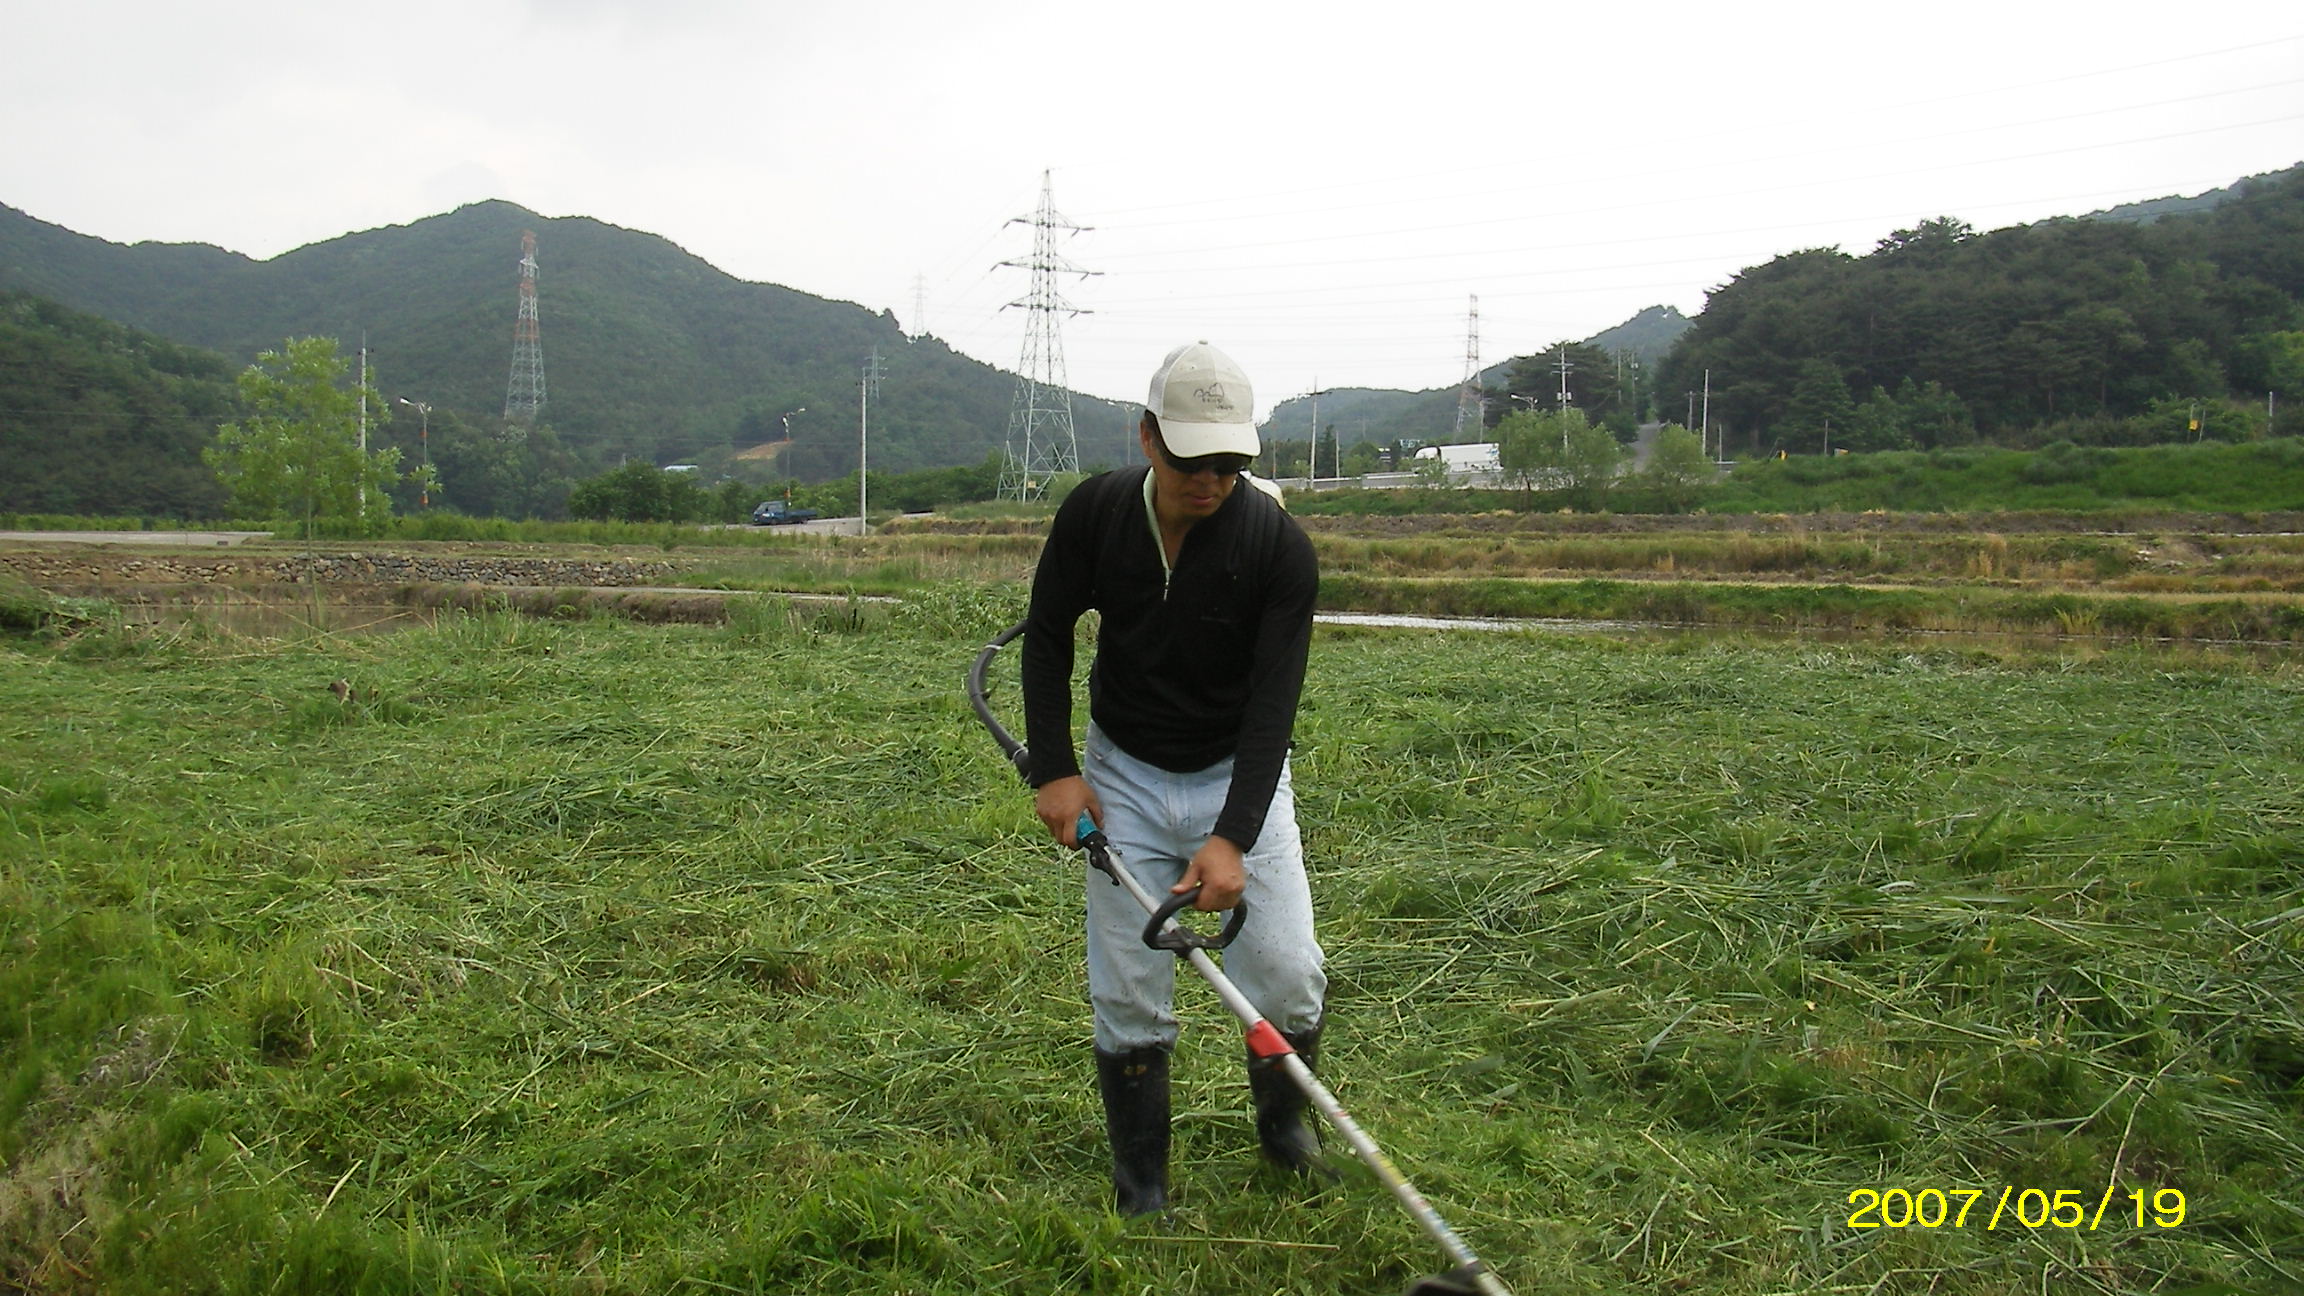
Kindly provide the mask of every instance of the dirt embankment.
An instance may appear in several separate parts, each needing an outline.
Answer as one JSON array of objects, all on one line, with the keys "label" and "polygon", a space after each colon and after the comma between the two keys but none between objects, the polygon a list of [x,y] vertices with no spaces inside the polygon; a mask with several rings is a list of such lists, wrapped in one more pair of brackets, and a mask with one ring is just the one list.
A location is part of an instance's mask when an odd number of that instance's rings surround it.
[{"label": "dirt embankment", "polygon": [[[1702,533],[1744,533],[1756,535],[2033,534],[2290,534],[2304,531],[2304,512],[2233,514],[2159,512],[2105,513],[1919,513],[1851,512],[1790,514],[1626,514],[1495,510],[1475,513],[1327,514],[1299,509],[1295,515],[1307,531],[1372,538],[1462,535],[1624,535]],[[1047,525],[1044,518],[922,516],[899,518],[881,528],[889,535],[1042,535]]]},{"label": "dirt embankment", "polygon": [[428,585],[611,588],[674,584],[683,564],[629,558],[559,558],[456,554],[415,554],[379,552],[194,554],[141,552],[91,547],[64,550],[27,548],[0,551],[0,575],[56,594],[103,597],[130,601],[167,600],[213,592],[322,586],[342,590],[393,591]]}]

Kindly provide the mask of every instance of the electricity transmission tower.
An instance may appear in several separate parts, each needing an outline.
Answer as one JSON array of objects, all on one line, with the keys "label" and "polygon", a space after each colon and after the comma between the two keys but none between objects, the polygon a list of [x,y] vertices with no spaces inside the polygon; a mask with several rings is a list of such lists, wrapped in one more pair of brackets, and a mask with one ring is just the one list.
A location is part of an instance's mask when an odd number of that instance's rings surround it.
[{"label": "electricity transmission tower", "polygon": [[536,284],[537,271],[536,236],[532,231],[524,231],[512,361],[504,414],[506,419],[532,423],[545,403],[545,381],[542,360]]},{"label": "electricity transmission tower", "polygon": [[1470,297],[1470,305],[1466,349],[1466,370],[1461,388],[1454,430],[1456,438],[1460,443],[1469,419],[1477,430],[1485,424],[1485,402],[1479,387],[1479,312],[1477,295]]},{"label": "electricity transmission tower", "polygon": [[1064,301],[1057,287],[1058,274],[1093,274],[1070,263],[1056,252],[1059,230],[1067,234],[1085,230],[1054,211],[1049,173],[1044,171],[1041,198],[1035,214],[1008,222],[1030,224],[1034,230],[1033,252],[1028,259],[1002,261],[999,266],[1027,268],[1032,273],[1028,295],[1008,305],[1027,307],[1028,319],[997,496],[1003,499],[1027,500],[1041,498],[1054,474],[1078,472],[1077,439],[1063,359],[1058,315],[1086,313]]}]

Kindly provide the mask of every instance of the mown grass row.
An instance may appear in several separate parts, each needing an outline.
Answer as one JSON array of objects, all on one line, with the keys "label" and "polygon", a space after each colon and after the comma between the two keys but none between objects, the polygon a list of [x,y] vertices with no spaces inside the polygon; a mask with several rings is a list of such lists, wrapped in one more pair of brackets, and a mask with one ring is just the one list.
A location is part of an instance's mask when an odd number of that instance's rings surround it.
[{"label": "mown grass row", "polygon": [[[1565,533],[1523,526],[1450,528],[1413,537],[1360,534],[1316,522],[1312,535],[1323,567],[1323,605],[1330,610],[1502,616],[1588,616],[1758,627],[1829,625],[2286,641],[2295,637],[2295,595],[2304,589],[2304,541],[2287,534],[2234,531],[2093,535],[2050,530],[1943,534],[1927,530],[1761,532],[1730,529]],[[1042,537],[1035,525],[1012,521],[959,531],[925,528],[864,540],[822,538],[753,557],[699,563],[695,583],[725,588],[890,594],[954,580],[1025,583]]]},{"label": "mown grass row", "polygon": [[[54,624],[0,647],[0,1282],[40,1292],[1332,1292],[1393,1290],[1438,1258],[1364,1173],[1311,1192],[1256,1170],[1232,1027],[1204,990],[1185,990],[1175,1218],[1131,1227],[1110,1218],[1079,978],[1078,865],[1047,843],[958,691],[976,644],[1017,613],[1015,590],[952,588],[895,608],[761,603],[723,627],[469,616],[382,638],[280,643]],[[1334,990],[1327,1072],[1349,1106],[1521,1293],[2277,1290],[2304,1275],[2304,707],[2293,668],[2110,653],[2085,662],[1861,649],[1322,631],[1296,764]],[[1862,1188],[2103,1190],[2181,1190],[2189,1212],[2178,1227],[1851,1229],[1849,1193]]]},{"label": "mown grass row", "polygon": [[1670,581],[1578,581],[1373,579],[1333,574],[1322,579],[1322,605],[1336,610],[1417,615],[1588,620],[1777,631],[1802,630],[1977,633],[2233,644],[2292,644],[2304,638],[2304,608],[2286,599],[2163,597],[1982,588],[1931,588]]},{"label": "mown grass row", "polygon": [[1657,535],[1613,536],[1375,539],[1323,536],[1322,554],[1332,568],[1372,575],[1481,573],[1503,575],[1606,572],[1835,575],[1844,578],[1928,578],[2104,581],[2122,576],[2140,565],[2135,542],[2123,537],[2025,536],[1933,536],[1777,535],[1677,532]]}]

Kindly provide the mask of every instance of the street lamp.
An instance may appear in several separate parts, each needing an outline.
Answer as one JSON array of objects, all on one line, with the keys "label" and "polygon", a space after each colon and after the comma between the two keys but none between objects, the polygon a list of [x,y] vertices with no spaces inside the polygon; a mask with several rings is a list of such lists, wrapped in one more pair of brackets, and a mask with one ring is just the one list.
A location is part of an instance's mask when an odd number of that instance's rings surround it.
[{"label": "street lamp", "polygon": [[[1539,397],[1516,393],[1508,393],[1513,400],[1523,402],[1532,414],[1541,408]],[[1568,433],[1566,420],[1562,418],[1562,451],[1566,451],[1568,447]]]},{"label": "street lamp", "polygon": [[420,508],[429,509],[429,482],[431,478],[428,444],[428,417],[432,406],[426,403],[403,398],[398,398],[397,403],[417,410],[420,415],[420,453],[424,470],[423,475],[420,479]]},{"label": "street lamp", "polygon": [[791,420],[796,416],[806,412],[807,407],[799,407],[780,415],[780,421],[783,433],[784,450],[782,457],[783,468],[788,477],[792,475],[791,459],[792,455],[791,446],[792,441]]}]

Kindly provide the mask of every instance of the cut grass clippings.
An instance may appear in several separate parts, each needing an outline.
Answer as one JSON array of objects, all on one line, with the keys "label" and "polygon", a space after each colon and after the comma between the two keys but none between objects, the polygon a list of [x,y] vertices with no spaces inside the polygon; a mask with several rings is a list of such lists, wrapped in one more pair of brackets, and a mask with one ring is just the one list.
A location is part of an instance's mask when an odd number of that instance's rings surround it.
[{"label": "cut grass clippings", "polygon": [[1325,609],[1374,613],[1609,621],[1764,630],[1816,629],[2016,634],[2249,644],[2289,644],[2304,640],[2304,607],[2287,598],[2259,600],[2239,597],[2150,597],[2090,592],[1863,586],[1840,584],[1754,584],[1678,581],[1378,578],[1342,574],[1323,577],[1320,601]]},{"label": "cut grass clippings", "polygon": [[[277,643],[111,627],[0,646],[0,1287],[39,1292],[1385,1292],[1445,1263],[1367,1173],[1311,1190],[1257,1169],[1234,1026],[1203,987],[1182,988],[1175,1215],[1163,1223],[1113,1220],[1080,973],[1079,864],[1048,842],[960,693],[976,645],[1018,613],[1012,594],[956,591],[885,609],[767,603],[721,627],[461,614],[390,636]],[[1325,630],[1317,638],[1295,769],[1333,990],[1324,1072],[1349,1108],[1519,1293],[2292,1291],[2304,1272],[2304,683],[2292,667],[2114,652],[2081,662],[1886,649]],[[1861,1192],[1986,1194],[1964,1226],[1862,1228]],[[2088,1229],[1982,1221],[2002,1189],[2072,1195],[2103,1215]]]}]

